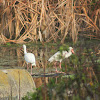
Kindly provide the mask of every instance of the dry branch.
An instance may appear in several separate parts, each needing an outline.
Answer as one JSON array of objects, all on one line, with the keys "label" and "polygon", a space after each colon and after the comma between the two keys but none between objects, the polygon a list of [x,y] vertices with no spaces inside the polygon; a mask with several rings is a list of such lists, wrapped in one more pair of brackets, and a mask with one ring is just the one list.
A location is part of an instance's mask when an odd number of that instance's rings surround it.
[{"label": "dry branch", "polygon": [[[86,29],[86,31],[90,31],[90,28],[92,32],[96,31],[96,32],[95,36],[99,36],[100,28],[100,22],[99,17],[100,13],[100,9],[99,5],[98,7],[94,6],[97,4],[89,0],[70,0],[72,1],[66,0],[56,0],[52,2],[43,0],[10,0],[5,0],[5,2],[2,2],[1,18],[2,18],[0,25],[0,33],[0,40],[4,43],[8,42],[21,43],[33,41],[38,41],[36,40],[40,39],[40,42],[49,42],[52,40],[54,40],[54,42],[57,42],[57,40],[60,40],[62,44],[68,35],[72,38],[73,42],[76,42],[77,40],[79,30],[80,31],[84,31],[82,30]],[[91,3],[95,8],[95,13],[90,9],[91,7]],[[85,22],[84,26],[83,23],[83,22]],[[88,33],[87,36],[89,35]],[[41,35],[40,33],[41,31]]]}]

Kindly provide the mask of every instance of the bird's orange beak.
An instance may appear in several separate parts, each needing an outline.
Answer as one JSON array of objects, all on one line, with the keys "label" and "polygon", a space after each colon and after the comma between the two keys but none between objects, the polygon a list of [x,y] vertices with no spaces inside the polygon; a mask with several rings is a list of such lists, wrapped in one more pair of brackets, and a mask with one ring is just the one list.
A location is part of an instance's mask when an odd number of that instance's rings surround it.
[{"label": "bird's orange beak", "polygon": [[74,54],[74,50],[72,48],[71,52]]}]

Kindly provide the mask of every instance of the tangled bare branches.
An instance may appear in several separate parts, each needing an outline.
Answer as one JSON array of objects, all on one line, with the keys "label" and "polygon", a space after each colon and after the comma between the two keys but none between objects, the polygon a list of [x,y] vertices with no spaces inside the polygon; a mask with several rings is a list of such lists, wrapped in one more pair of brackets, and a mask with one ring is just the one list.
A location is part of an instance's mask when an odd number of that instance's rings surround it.
[{"label": "tangled bare branches", "polygon": [[87,0],[1,0],[0,5],[1,10],[0,23],[0,39],[1,43],[13,42],[16,43],[22,43],[32,41],[36,41],[40,40],[42,42],[49,42],[52,40],[55,42],[57,42],[57,40],[60,40],[62,44],[68,35],[69,36],[72,38],[73,42],[76,42],[79,32],[88,31],[88,33],[84,35],[91,37],[99,38],[100,40],[100,8],[99,3],[100,1],[93,3],[93,1]]}]

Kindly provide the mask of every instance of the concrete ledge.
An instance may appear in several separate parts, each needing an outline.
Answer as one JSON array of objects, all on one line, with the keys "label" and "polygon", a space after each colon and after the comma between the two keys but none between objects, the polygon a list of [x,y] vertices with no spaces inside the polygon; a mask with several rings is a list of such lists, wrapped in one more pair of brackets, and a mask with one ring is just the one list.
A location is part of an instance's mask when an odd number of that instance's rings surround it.
[{"label": "concrete ledge", "polygon": [[3,98],[3,99],[4,100],[4,98],[16,98],[16,100],[19,99],[19,96],[22,97],[25,95],[26,95],[27,92],[34,92],[36,88],[34,81],[28,71],[23,69],[2,69],[4,70],[0,70],[0,100]]}]

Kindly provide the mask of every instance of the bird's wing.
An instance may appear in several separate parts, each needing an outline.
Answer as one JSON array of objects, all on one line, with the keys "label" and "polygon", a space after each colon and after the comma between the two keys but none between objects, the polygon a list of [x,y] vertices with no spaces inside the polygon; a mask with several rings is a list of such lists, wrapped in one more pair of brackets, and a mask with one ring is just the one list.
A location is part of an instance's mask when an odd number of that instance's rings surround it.
[{"label": "bird's wing", "polygon": [[63,51],[62,54],[63,57],[65,57],[68,52],[67,51]]},{"label": "bird's wing", "polygon": [[60,52],[59,50],[58,52],[57,52],[52,56],[50,57],[48,61],[52,62],[55,61],[59,60],[59,57],[61,53]]},{"label": "bird's wing", "polygon": [[31,53],[26,53],[28,54],[24,54],[26,55],[24,56],[27,63],[35,63],[35,55]]}]

